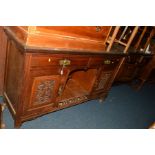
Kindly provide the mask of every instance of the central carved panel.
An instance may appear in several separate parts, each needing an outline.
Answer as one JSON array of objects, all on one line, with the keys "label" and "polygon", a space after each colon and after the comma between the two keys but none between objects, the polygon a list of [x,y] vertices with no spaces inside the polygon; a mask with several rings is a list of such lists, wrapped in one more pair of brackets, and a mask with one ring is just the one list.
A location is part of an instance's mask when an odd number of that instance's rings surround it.
[{"label": "central carved panel", "polygon": [[108,73],[102,72],[100,78],[98,82],[98,85],[96,90],[104,89],[111,76],[111,73]]},{"label": "central carved panel", "polygon": [[50,102],[53,96],[53,93],[55,81],[53,80],[46,80],[44,81],[40,81],[37,86],[35,92],[35,96],[34,103],[37,104],[41,104]]}]

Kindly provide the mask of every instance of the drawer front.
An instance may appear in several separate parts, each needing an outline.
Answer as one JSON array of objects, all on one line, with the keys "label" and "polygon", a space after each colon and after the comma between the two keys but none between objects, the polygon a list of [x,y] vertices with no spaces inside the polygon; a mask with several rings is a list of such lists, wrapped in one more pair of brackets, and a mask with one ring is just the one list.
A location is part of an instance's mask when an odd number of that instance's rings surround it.
[{"label": "drawer front", "polygon": [[90,66],[95,66],[102,65],[104,62],[104,58],[96,57],[92,58],[94,57],[92,57],[89,62],[89,66],[92,67]]},{"label": "drawer front", "polygon": [[89,64],[89,66],[93,66],[104,65],[105,70],[111,70],[115,68],[118,64],[120,60],[120,58],[105,57],[101,58],[97,57],[98,58],[91,58]]},{"label": "drawer front", "polygon": [[85,57],[73,56],[61,56],[45,55],[39,55],[35,56],[36,55],[32,56],[31,63],[31,67],[38,67],[53,66],[62,66],[64,64],[66,66],[87,66],[89,61],[89,57]]}]

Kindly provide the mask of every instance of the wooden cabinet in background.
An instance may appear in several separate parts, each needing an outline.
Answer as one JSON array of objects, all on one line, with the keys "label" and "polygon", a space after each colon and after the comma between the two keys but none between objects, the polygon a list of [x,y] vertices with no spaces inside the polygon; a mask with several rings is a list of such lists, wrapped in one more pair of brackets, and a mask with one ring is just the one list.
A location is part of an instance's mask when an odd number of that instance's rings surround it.
[{"label": "wooden cabinet in background", "polygon": [[155,57],[154,55],[147,65],[142,68],[142,72],[139,74],[138,79],[139,81],[136,86],[135,86],[138,91],[143,85],[146,81],[154,83],[152,82],[155,82]]},{"label": "wooden cabinet in background", "polygon": [[128,53],[126,57],[125,56],[125,60],[120,69],[115,79],[115,82],[130,82],[138,78],[141,73],[143,72],[143,68],[149,63],[152,57],[152,55],[143,53],[144,54],[140,53]]},{"label": "wooden cabinet in background", "polygon": [[[79,39],[78,34],[73,28],[68,29],[71,31],[65,31],[65,33],[73,33],[72,35],[74,36],[73,30],[77,33],[75,38],[71,41],[77,42],[81,38],[87,38],[87,43],[82,43],[83,45],[87,44],[86,46],[82,46],[84,49],[78,51],[75,47],[71,47],[70,40],[68,42],[69,48],[62,49],[62,48],[56,49],[50,48],[45,46],[43,47],[41,42],[42,38],[37,36],[39,40],[35,45],[31,43],[24,43],[23,38],[19,38],[23,35],[16,34],[15,29],[17,28],[6,28],[5,30],[8,36],[7,58],[6,63],[6,69],[5,84],[4,97],[15,121],[15,127],[19,127],[23,122],[29,120],[47,113],[59,110],[68,107],[79,104],[92,99],[104,99],[107,95],[110,89],[118,68],[120,62],[124,55],[119,53],[115,54],[108,53],[104,53],[101,51],[94,51],[92,46],[89,44],[93,43],[88,39],[90,34],[96,38],[102,40],[103,44],[102,48],[104,48],[104,39],[106,36],[102,39],[98,35],[94,35],[95,33],[98,34],[97,27],[86,27],[86,32],[82,31],[83,32],[79,33],[80,37]],[[93,42],[97,46],[98,42]],[[48,35],[54,35],[52,32]],[[84,48],[89,45],[90,48]],[[109,27],[105,27],[102,29],[106,29]],[[95,29],[94,33],[91,29]],[[61,36],[61,38],[65,38],[65,36]],[[80,27],[78,31],[82,30]],[[76,46],[82,47],[78,44]],[[35,29],[41,29],[40,27]],[[52,31],[52,28],[48,31]],[[86,33],[87,31],[91,33]],[[92,31],[88,31],[89,29]]]}]

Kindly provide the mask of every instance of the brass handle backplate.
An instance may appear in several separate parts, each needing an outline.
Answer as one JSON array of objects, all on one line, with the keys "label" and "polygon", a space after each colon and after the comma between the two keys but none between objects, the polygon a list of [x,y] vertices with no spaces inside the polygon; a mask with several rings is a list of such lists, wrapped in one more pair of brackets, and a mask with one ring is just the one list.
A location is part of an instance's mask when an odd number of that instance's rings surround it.
[{"label": "brass handle backplate", "polygon": [[59,64],[65,67],[66,66],[70,65],[71,63],[71,61],[67,59],[63,59],[65,60],[61,60],[60,59]]},{"label": "brass handle backplate", "polygon": [[104,60],[104,64],[111,64],[111,61],[109,60]]}]

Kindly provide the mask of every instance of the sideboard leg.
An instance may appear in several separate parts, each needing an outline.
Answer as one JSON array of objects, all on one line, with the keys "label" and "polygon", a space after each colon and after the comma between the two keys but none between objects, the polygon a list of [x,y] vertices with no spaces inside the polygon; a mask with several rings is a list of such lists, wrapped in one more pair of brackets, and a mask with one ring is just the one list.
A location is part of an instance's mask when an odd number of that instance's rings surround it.
[{"label": "sideboard leg", "polygon": [[0,104],[0,128],[4,129],[5,127],[5,123],[3,121],[3,114],[2,114],[6,106],[6,105],[7,104],[4,103]]},{"label": "sideboard leg", "polygon": [[99,99],[99,103],[103,103],[106,97],[102,97],[100,98]]},{"label": "sideboard leg", "polygon": [[0,103],[0,130],[2,127],[2,105]]},{"label": "sideboard leg", "polygon": [[107,96],[107,94],[105,94],[105,95],[99,98],[99,103],[103,103]]},{"label": "sideboard leg", "polygon": [[21,127],[22,123],[20,120],[15,120],[14,123],[14,128],[19,129]]},{"label": "sideboard leg", "polygon": [[100,98],[99,101],[99,103],[103,103],[104,99],[102,98]]}]

